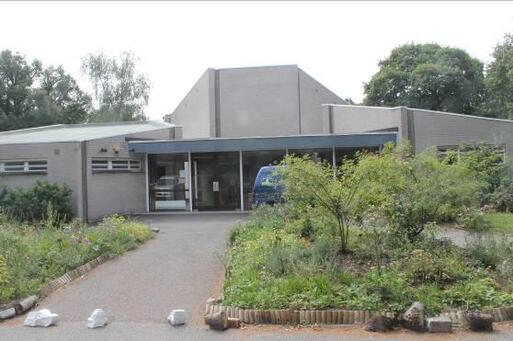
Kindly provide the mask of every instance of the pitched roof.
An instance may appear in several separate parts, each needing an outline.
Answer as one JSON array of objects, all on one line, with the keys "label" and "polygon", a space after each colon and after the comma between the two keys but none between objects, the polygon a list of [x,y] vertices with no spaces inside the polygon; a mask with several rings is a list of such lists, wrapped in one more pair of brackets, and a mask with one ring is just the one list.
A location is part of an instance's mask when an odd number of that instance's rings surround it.
[{"label": "pitched roof", "polygon": [[82,124],[64,124],[0,132],[0,144],[46,143],[55,142],[78,142],[117,136],[144,132],[174,127],[174,125],[168,123],[157,121],[134,121],[132,122],[98,123]]}]

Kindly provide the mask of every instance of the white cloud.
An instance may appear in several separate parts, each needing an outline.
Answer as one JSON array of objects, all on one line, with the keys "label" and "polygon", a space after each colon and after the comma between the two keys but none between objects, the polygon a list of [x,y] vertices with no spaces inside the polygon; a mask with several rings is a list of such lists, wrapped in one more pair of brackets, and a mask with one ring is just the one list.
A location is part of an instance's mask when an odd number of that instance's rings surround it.
[{"label": "white cloud", "polygon": [[141,69],[150,76],[153,86],[147,113],[156,120],[172,110],[208,66],[213,68],[281,64],[297,64],[340,96],[361,100],[363,83],[377,70],[377,62],[386,57],[392,48],[407,42],[433,42],[462,48],[483,61],[488,61],[494,45],[501,40],[505,32],[513,32],[513,3],[503,2],[362,2],[341,2],[311,3],[305,2],[219,3],[205,2],[185,3],[143,2],[21,3],[0,3],[0,49],[8,48],[42,60],[46,64],[61,64],[86,87],[88,82],[80,75],[80,58],[87,53],[102,50],[112,55],[124,50],[133,50],[141,59]]}]

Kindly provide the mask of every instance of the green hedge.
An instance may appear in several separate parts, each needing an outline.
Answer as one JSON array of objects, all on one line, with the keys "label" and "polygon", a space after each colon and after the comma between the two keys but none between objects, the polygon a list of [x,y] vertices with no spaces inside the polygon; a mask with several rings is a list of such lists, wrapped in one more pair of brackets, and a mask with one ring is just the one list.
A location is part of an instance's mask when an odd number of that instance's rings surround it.
[{"label": "green hedge", "polygon": [[52,218],[57,223],[70,220],[73,216],[72,212],[71,201],[72,190],[65,184],[51,183],[47,181],[38,181],[29,189],[11,188],[4,187],[0,189],[0,211],[10,218],[20,222],[34,222]]}]

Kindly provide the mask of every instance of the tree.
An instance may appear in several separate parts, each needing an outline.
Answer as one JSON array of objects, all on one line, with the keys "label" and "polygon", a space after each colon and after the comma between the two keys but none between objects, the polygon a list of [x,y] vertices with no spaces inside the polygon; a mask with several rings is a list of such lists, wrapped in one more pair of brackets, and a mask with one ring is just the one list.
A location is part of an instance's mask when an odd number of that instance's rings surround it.
[{"label": "tree", "polygon": [[436,44],[415,44],[411,43],[393,49],[389,57],[379,63],[379,70],[364,87],[366,97],[364,103],[368,105],[385,106],[407,106],[419,108],[468,114],[475,114],[483,99],[484,86],[483,65],[479,60],[471,57],[464,51],[460,49],[440,46]]},{"label": "tree", "polygon": [[281,163],[285,166],[280,168],[279,172],[282,174],[286,190],[285,194],[286,200],[301,210],[309,210],[314,209],[329,214],[334,218],[340,246],[340,252],[344,253],[348,252],[349,225],[355,205],[355,194],[359,185],[354,180],[353,174],[354,164],[349,162],[345,163],[341,167],[340,172],[336,172],[329,164],[315,162],[308,156],[301,157],[291,156],[287,156]]},{"label": "tree", "polygon": [[73,123],[86,121],[89,112],[91,108],[91,97],[80,89],[75,79],[65,72],[61,65],[57,68],[51,66],[44,70],[41,76],[40,87],[51,100],[60,112],[61,118],[59,121],[63,123]]},{"label": "tree", "polygon": [[0,130],[9,130],[61,123],[83,123],[90,108],[91,98],[80,90],[75,80],[60,66],[56,68],[51,66],[44,70],[42,63],[36,59],[29,63],[26,58],[18,53],[13,53],[9,50],[5,50],[0,53]]},{"label": "tree", "polygon": [[127,52],[121,53],[118,59],[108,57],[102,52],[95,54],[90,54],[83,58],[82,63],[82,71],[87,75],[93,86],[96,105],[95,109],[90,117],[90,121],[98,121],[102,122],[111,121],[120,121],[145,120],[144,108],[148,104],[150,85],[146,75],[142,74],[137,71],[137,59],[134,54]]},{"label": "tree", "polygon": [[486,101],[483,107],[485,113],[489,116],[509,119],[513,119],[513,34],[507,34],[503,43],[496,46],[492,55],[493,59],[491,63],[487,66],[485,82],[486,90]]}]

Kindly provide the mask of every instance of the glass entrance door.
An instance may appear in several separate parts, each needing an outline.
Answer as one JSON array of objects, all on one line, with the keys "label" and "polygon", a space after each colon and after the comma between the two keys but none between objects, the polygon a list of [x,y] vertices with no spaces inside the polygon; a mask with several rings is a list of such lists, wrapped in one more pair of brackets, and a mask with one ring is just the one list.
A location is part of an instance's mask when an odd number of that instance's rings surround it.
[{"label": "glass entrance door", "polygon": [[193,202],[193,209],[198,210],[233,210],[240,209],[240,195],[239,152],[224,152],[222,153],[202,153],[192,154]]},{"label": "glass entrance door", "polygon": [[150,211],[173,211],[178,210],[185,211],[190,209],[189,179],[188,172],[189,167],[187,154],[161,154],[157,155],[148,155],[149,169],[149,187]]}]

